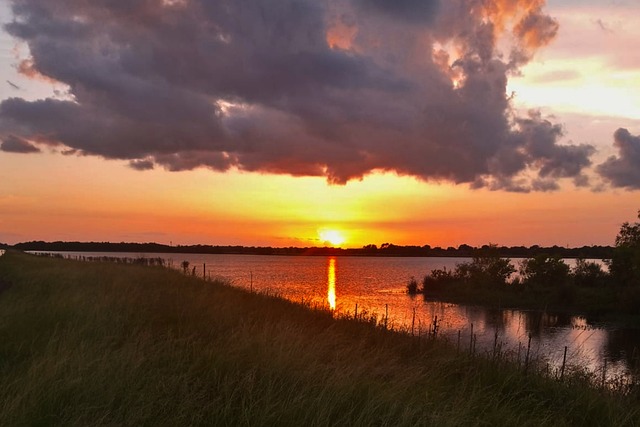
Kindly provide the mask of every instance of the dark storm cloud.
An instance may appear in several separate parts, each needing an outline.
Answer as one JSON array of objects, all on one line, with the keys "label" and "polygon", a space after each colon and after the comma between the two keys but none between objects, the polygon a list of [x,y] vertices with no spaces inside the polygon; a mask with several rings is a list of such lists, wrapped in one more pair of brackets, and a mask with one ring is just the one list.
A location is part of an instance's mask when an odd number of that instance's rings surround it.
[{"label": "dark storm cloud", "polygon": [[614,134],[614,145],[618,150],[618,156],[611,156],[603,163],[596,168],[597,172],[614,187],[621,187],[629,189],[640,189],[640,136],[633,136],[627,129],[619,128]]},{"label": "dark storm cloud", "polygon": [[0,151],[16,153],[33,153],[40,152],[40,149],[29,143],[29,142],[11,135],[4,137],[0,144]]},{"label": "dark storm cloud", "polygon": [[[545,1],[415,0],[328,0],[234,1],[92,0],[11,0],[15,18],[5,29],[28,44],[32,57],[22,62],[24,75],[67,83],[69,98],[28,101],[15,97],[0,103],[0,134],[63,147],[67,152],[127,160],[132,168],[145,171],[159,165],[169,170],[186,170],[201,167],[222,171],[233,169],[298,176],[323,176],[333,183],[344,183],[376,171],[392,171],[426,180],[442,180],[510,191],[551,191],[559,178],[571,178],[578,183],[594,149],[587,145],[561,145],[562,130],[535,112],[524,118],[516,116],[506,93],[507,78],[556,35],[557,23],[541,11]],[[504,56],[496,47],[499,36],[509,30],[516,41],[512,52]],[[441,46],[456,46],[456,56]]]},{"label": "dark storm cloud", "polygon": [[424,23],[432,22],[435,18],[440,4],[440,0],[355,0],[360,8],[373,10],[407,22]]}]

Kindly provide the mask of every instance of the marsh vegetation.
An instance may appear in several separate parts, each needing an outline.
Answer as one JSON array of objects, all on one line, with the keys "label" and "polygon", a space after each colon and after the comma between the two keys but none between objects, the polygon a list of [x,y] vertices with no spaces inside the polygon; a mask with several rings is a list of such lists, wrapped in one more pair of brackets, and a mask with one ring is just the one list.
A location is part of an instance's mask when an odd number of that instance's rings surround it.
[{"label": "marsh vegetation", "polygon": [[420,336],[388,330],[368,314],[335,317],[329,310],[308,306],[207,281],[164,268],[128,264],[86,263],[9,252],[0,259],[0,277],[13,285],[0,294],[0,417],[5,425],[239,425],[453,425],[476,424],[505,425],[583,425],[637,425],[640,421],[640,411],[633,389],[625,395],[614,395],[610,389],[595,387],[577,371],[565,373],[561,382],[557,375],[548,375],[531,364],[526,372],[504,352],[488,358],[429,335]]}]

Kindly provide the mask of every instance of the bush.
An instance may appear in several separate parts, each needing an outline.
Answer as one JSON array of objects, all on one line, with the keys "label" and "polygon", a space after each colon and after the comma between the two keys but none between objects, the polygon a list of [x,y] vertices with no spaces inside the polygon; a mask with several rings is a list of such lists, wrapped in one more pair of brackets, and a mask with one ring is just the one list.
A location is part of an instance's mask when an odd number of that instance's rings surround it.
[{"label": "bush", "polygon": [[419,289],[417,280],[412,276],[409,281],[407,285],[407,293],[411,295],[415,295],[421,291],[421,289]]},{"label": "bush", "polygon": [[573,277],[575,285],[582,287],[599,287],[607,285],[608,274],[603,270],[601,265],[595,262],[585,260],[580,258],[576,260],[576,265],[573,270]]},{"label": "bush", "polygon": [[426,275],[423,279],[423,291],[425,295],[434,294],[442,291],[444,287],[458,281],[452,270],[448,270],[445,268],[442,269],[435,269],[431,271],[430,275]]},{"label": "bush", "polygon": [[462,263],[457,265],[455,275],[459,280],[472,285],[488,288],[497,288],[505,286],[510,276],[516,271],[509,259],[505,259],[495,255],[494,256],[476,257],[469,263]]},{"label": "bush", "polygon": [[525,285],[535,287],[563,286],[568,282],[570,270],[569,266],[558,256],[550,256],[543,254],[522,261],[520,267],[520,275]]}]

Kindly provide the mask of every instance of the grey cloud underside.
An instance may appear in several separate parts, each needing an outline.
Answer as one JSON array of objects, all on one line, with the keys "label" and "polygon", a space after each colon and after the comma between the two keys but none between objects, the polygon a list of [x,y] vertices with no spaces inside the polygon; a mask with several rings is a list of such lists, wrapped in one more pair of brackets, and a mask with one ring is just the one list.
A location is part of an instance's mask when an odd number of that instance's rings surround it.
[{"label": "grey cloud underside", "polygon": [[13,136],[7,136],[0,143],[0,151],[15,153],[35,153],[40,152],[40,149],[26,141],[20,138]]},{"label": "grey cloud underside", "polygon": [[[514,62],[505,62],[496,52],[492,23],[468,13],[482,3],[478,0],[435,1],[293,0],[192,0],[165,5],[161,0],[116,1],[112,0],[11,0],[15,19],[5,27],[13,36],[29,43],[34,69],[43,75],[67,84],[72,100],[49,99],[29,102],[15,97],[0,103],[0,134],[6,143],[11,137],[63,145],[69,152],[127,160],[132,168],[145,171],[159,165],[173,171],[205,167],[222,171],[232,168],[259,172],[326,177],[331,183],[344,183],[377,170],[390,171],[427,180],[440,180],[511,191],[549,191],[558,188],[556,180],[567,177],[582,183],[594,149],[588,145],[561,145],[562,130],[534,112],[523,118],[515,117],[505,90],[508,76],[516,71]],[[331,48],[326,37],[334,15],[358,29],[349,49]],[[435,42],[451,41],[465,50],[452,67],[441,67],[430,54]],[[539,33],[549,38],[549,20],[537,12],[536,19],[528,18],[521,31],[531,34],[540,23]],[[460,88],[452,86],[451,74],[462,76]]]},{"label": "grey cloud underside", "polygon": [[618,156],[611,156],[603,163],[597,167],[597,172],[613,186],[634,190],[640,189],[640,136],[633,136],[627,129],[619,128],[614,134],[614,145],[618,150]]}]

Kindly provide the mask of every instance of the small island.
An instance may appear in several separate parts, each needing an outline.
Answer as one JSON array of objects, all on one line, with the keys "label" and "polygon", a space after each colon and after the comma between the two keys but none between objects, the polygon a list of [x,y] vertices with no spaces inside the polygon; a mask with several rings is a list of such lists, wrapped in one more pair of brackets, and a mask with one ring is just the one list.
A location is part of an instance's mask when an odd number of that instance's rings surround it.
[{"label": "small island", "polygon": [[407,292],[412,295],[423,294],[425,299],[430,299],[495,307],[518,308],[559,311],[584,314],[591,317],[618,320],[633,324],[640,324],[638,312],[640,305],[640,222],[632,223],[623,223],[616,239],[616,246],[612,249],[610,259],[605,260],[608,270],[599,262],[578,257],[572,269],[564,262],[560,254],[541,253],[521,261],[517,270],[509,258],[504,258],[497,246],[487,246],[470,261],[458,263],[455,269],[434,269],[421,280],[421,284],[413,277],[407,285]]}]

